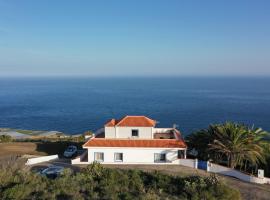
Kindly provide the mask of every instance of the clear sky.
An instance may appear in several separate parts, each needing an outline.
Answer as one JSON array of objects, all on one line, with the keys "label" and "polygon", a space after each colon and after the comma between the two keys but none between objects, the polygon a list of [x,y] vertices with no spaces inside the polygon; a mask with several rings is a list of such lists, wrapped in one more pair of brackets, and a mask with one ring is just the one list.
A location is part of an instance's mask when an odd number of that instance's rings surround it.
[{"label": "clear sky", "polygon": [[56,0],[0,0],[0,76],[51,75],[121,76],[159,76],[163,75],[196,76],[234,75],[249,76],[261,75],[270,77],[270,0],[214,0],[210,1],[176,0],[106,0],[86,1]]}]

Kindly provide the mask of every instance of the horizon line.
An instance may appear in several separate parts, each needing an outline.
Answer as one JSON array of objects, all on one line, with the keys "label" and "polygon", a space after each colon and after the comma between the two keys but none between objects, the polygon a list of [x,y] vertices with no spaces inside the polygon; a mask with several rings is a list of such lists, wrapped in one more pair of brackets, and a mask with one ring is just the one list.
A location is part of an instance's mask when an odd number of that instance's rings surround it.
[{"label": "horizon line", "polygon": [[69,74],[63,75],[56,74],[56,75],[30,75],[1,75],[0,73],[0,78],[270,78],[270,75],[85,75],[81,74],[73,75]]}]

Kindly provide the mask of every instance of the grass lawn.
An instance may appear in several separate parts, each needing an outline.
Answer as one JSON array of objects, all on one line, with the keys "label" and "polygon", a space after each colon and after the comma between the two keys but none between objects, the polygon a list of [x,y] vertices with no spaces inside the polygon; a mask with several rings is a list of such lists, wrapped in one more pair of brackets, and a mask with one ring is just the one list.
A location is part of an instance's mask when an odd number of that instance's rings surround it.
[{"label": "grass lawn", "polygon": [[18,129],[14,131],[16,131],[16,132],[24,134],[31,135],[35,132],[31,130],[24,130]]}]

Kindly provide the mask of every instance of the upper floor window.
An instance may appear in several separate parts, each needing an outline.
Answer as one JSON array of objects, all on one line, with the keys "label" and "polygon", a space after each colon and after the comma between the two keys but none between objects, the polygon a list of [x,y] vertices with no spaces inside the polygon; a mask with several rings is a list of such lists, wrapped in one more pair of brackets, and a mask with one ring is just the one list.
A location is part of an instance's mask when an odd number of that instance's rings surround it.
[{"label": "upper floor window", "polygon": [[138,137],[139,135],[139,130],[135,129],[132,129],[132,137]]}]

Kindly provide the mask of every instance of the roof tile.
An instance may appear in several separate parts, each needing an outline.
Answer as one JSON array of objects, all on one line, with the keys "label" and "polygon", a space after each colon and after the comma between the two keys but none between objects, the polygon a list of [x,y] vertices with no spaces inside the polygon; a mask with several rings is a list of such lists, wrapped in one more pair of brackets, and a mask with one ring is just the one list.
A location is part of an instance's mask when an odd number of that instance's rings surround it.
[{"label": "roof tile", "polygon": [[156,125],[156,121],[149,118],[145,116],[127,116],[119,120],[112,119],[105,124],[105,126],[110,127],[114,126],[127,127],[154,127]]},{"label": "roof tile", "polygon": [[122,147],[149,148],[185,148],[187,147],[183,139],[178,140],[176,139],[127,139],[114,139],[96,138],[92,138],[83,145],[83,147]]}]

